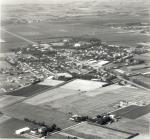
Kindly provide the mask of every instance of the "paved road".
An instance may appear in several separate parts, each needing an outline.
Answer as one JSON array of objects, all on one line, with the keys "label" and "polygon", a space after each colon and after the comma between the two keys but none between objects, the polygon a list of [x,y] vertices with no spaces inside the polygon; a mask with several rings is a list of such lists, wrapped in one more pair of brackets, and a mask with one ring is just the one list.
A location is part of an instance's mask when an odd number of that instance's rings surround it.
[{"label": "paved road", "polygon": [[113,74],[115,73],[109,73],[112,75],[116,76],[117,78],[127,82],[128,83],[137,87],[143,89],[147,91],[150,91],[150,89],[147,88],[136,83],[132,81],[126,79],[119,75]]},{"label": "paved road", "polygon": [[15,37],[25,41],[32,44],[37,44],[37,42],[32,41],[24,37],[19,35],[6,30],[1,28],[0,30],[9,34]]},{"label": "paved road", "polygon": [[118,78],[127,82],[130,84],[142,89],[147,90],[145,91],[150,91],[150,89],[147,88],[138,84],[126,79],[125,79],[121,76],[117,76]]}]

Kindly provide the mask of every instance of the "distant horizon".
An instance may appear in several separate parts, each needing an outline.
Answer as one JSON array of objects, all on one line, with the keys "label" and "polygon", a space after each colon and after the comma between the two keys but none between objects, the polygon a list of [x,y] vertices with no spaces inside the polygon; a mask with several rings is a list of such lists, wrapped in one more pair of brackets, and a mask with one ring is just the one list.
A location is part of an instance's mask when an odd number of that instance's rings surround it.
[{"label": "distant horizon", "polygon": [[29,0],[1,0],[0,4],[5,5],[10,5],[15,4],[13,5],[18,4],[61,4],[66,3],[70,2],[68,3],[73,2],[78,2],[82,1],[81,2],[87,1],[91,2],[89,1],[105,2],[134,2],[132,1],[136,2],[140,1],[140,2],[144,1],[142,2],[147,2],[150,0],[34,0],[36,1],[32,0],[33,1]]},{"label": "distant horizon", "polygon": [[[61,3],[72,2],[76,1],[74,2],[79,1],[90,1],[88,0],[34,0],[36,1],[32,0],[6,0],[8,1],[4,0],[1,0],[1,4],[5,4],[3,5],[7,4],[5,5],[9,4],[7,5],[11,4],[9,5],[16,4],[54,4]],[[101,1],[105,1],[103,0],[98,0]]]}]

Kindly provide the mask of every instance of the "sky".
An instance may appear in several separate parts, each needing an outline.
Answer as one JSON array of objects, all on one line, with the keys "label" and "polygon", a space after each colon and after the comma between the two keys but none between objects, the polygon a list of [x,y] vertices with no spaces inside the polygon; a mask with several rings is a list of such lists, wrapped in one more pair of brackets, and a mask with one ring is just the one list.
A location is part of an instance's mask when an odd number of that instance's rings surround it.
[{"label": "sky", "polygon": [[[2,4],[20,4],[27,3],[25,4],[36,3],[63,3],[77,1],[91,1],[89,0],[0,0]],[[99,2],[102,1],[108,2],[106,1],[110,2],[108,1],[112,2],[111,1],[115,2],[120,1],[140,1],[138,0],[94,0]],[[146,0],[142,0],[144,1]]]},{"label": "sky", "polygon": [[[1,0],[2,2],[0,3],[5,4],[17,4],[28,3],[26,4],[35,3],[63,3],[73,1],[80,1],[78,0]],[[87,1],[85,0],[80,0],[83,1]],[[101,0],[99,1],[103,1],[105,0]]]},{"label": "sky", "polygon": [[88,2],[92,1],[100,3],[101,2],[116,4],[123,3],[125,4],[126,3],[130,4],[132,2],[136,2],[133,4],[138,4],[136,3],[142,4],[140,3],[144,4],[145,2],[146,6],[148,1],[148,5],[150,4],[150,0],[0,0],[0,5],[5,4],[63,4],[69,2],[74,2],[78,1],[79,3],[80,1],[83,2],[89,1]]}]

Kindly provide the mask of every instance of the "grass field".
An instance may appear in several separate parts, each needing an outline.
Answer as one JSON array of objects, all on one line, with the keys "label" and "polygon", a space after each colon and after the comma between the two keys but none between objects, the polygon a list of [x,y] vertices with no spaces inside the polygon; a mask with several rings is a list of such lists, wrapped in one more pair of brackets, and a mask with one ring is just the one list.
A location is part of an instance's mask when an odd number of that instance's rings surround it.
[{"label": "grass field", "polygon": [[[44,103],[40,104],[43,108],[51,107],[60,111],[67,113],[67,112],[71,112],[83,115],[87,115],[87,114],[92,116],[98,114],[100,114],[104,112],[109,112],[115,110],[116,108],[112,107],[116,104],[123,100],[128,101],[142,101],[148,103],[150,103],[150,94],[147,92],[139,89],[124,87],[120,88],[118,88],[116,89],[107,91],[103,93],[99,93],[98,95],[91,97],[85,94],[89,92],[83,92],[77,93],[64,97],[53,100],[49,99]],[[32,104],[32,101],[31,102]]]},{"label": "grass field", "polygon": [[100,88],[90,91],[89,91],[85,94],[88,96],[94,97],[94,96],[102,94],[107,92],[110,91],[123,87],[119,85],[111,85],[109,86]]},{"label": "grass field", "polygon": [[150,104],[145,106],[140,106],[132,105],[119,110],[118,110],[112,113],[123,117],[125,117],[131,119],[135,119],[150,112]]},{"label": "grass field", "polygon": [[64,81],[57,80],[47,79],[43,80],[45,81],[38,83],[41,85],[54,86],[58,85],[64,82]]},{"label": "grass field", "polygon": [[0,124],[1,124],[6,121],[12,118],[8,116],[2,114],[1,116],[0,114]]},{"label": "grass field", "polygon": [[82,123],[84,124],[80,124],[79,126],[74,127],[71,129],[66,130],[65,132],[70,134],[78,136],[83,138],[90,139],[124,139],[130,136],[130,134],[125,133],[112,130],[98,126],[87,124],[89,123]]},{"label": "grass field", "polygon": [[26,97],[22,97],[7,95],[2,95],[4,96],[0,96],[0,109],[2,109],[7,106],[12,105],[12,104],[18,102],[16,101],[20,101],[20,100],[25,98]]},{"label": "grass field", "polygon": [[[91,16],[93,17],[91,17],[87,19],[83,19],[83,21],[79,20],[74,20],[70,22],[66,22],[46,23],[38,23],[28,24],[10,25],[4,26],[4,28],[11,32],[18,34],[29,39],[33,41],[40,40],[42,40],[53,37],[76,36],[88,36],[97,38],[101,39],[106,42],[115,44],[119,44],[132,46],[134,47],[137,43],[149,41],[149,36],[139,34],[127,33],[117,33],[117,30],[111,28],[107,26],[105,27],[100,25],[105,25],[103,24],[108,23],[123,22],[121,21],[129,22],[130,20],[134,20],[131,22],[137,22],[141,21],[139,19],[129,18],[127,20],[127,17],[122,19],[122,17],[121,16],[116,18],[105,18],[102,20],[101,18],[95,17]],[[23,44],[29,44],[26,42],[24,43],[24,41],[19,39],[12,36],[7,33],[2,32],[2,40],[4,40],[7,42],[2,43],[2,51],[10,51],[11,48],[19,48],[23,46]]]},{"label": "grass field", "polygon": [[89,91],[94,90],[98,88],[103,87],[101,86],[107,83],[103,82],[98,82],[89,80],[85,80],[78,79],[74,80],[73,81],[66,84],[60,87],[62,88],[75,90],[84,91]]},{"label": "grass field", "polygon": [[66,136],[64,136],[59,134],[55,134],[49,137],[46,138],[50,139],[66,139]]},{"label": "grass field", "polygon": [[49,90],[45,92],[35,96],[26,100],[25,99],[25,103],[31,104],[33,105],[37,105],[42,104],[48,102],[49,102],[62,98],[73,95],[73,94],[77,94],[80,92],[78,91],[73,90],[69,89],[57,88],[55,89]]},{"label": "grass field", "polygon": [[7,93],[9,95],[15,96],[19,96],[28,97],[36,94],[41,93],[41,91],[47,90],[48,88],[52,88],[50,86],[35,84],[37,85],[31,85],[27,87],[25,87],[21,89],[11,92]]},{"label": "grass field", "polygon": [[12,118],[10,119],[9,119],[6,121],[0,124],[0,138],[25,138],[21,136],[15,134],[15,130],[17,130],[21,128],[25,127],[29,126],[27,127],[31,127],[33,126],[29,123],[24,122],[24,121]]},{"label": "grass field", "polygon": [[[120,121],[109,125],[109,127],[110,127],[122,130],[129,132],[144,134],[149,134],[149,138],[150,137],[149,126],[150,113],[147,114],[142,116],[138,118],[133,120],[134,119],[128,119],[124,118],[120,120]],[[147,137],[146,139],[148,139]]]},{"label": "grass field", "polygon": [[42,108],[39,106],[34,106],[29,104],[24,103],[20,103],[16,104],[10,107],[5,108],[3,111],[6,115],[19,119],[29,118],[29,119],[38,121],[43,122],[43,121],[49,125],[53,124],[53,123],[57,124],[60,128],[65,128],[71,125],[75,124],[75,123],[69,120],[68,121],[69,117],[67,114],[66,114],[58,111],[50,107],[46,109]]}]

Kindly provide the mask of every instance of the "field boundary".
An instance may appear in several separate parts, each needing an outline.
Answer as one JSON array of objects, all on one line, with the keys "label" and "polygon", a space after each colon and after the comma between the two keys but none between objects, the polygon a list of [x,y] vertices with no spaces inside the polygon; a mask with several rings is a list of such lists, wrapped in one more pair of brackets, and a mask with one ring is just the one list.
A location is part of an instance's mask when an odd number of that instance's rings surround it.
[{"label": "field boundary", "polygon": [[123,133],[131,135],[127,138],[125,139],[130,139],[140,134],[138,133],[133,133],[121,130],[113,128],[106,126],[101,125],[96,123],[93,123],[88,121],[87,123],[93,125],[97,126],[111,130],[118,132],[122,132]]}]

